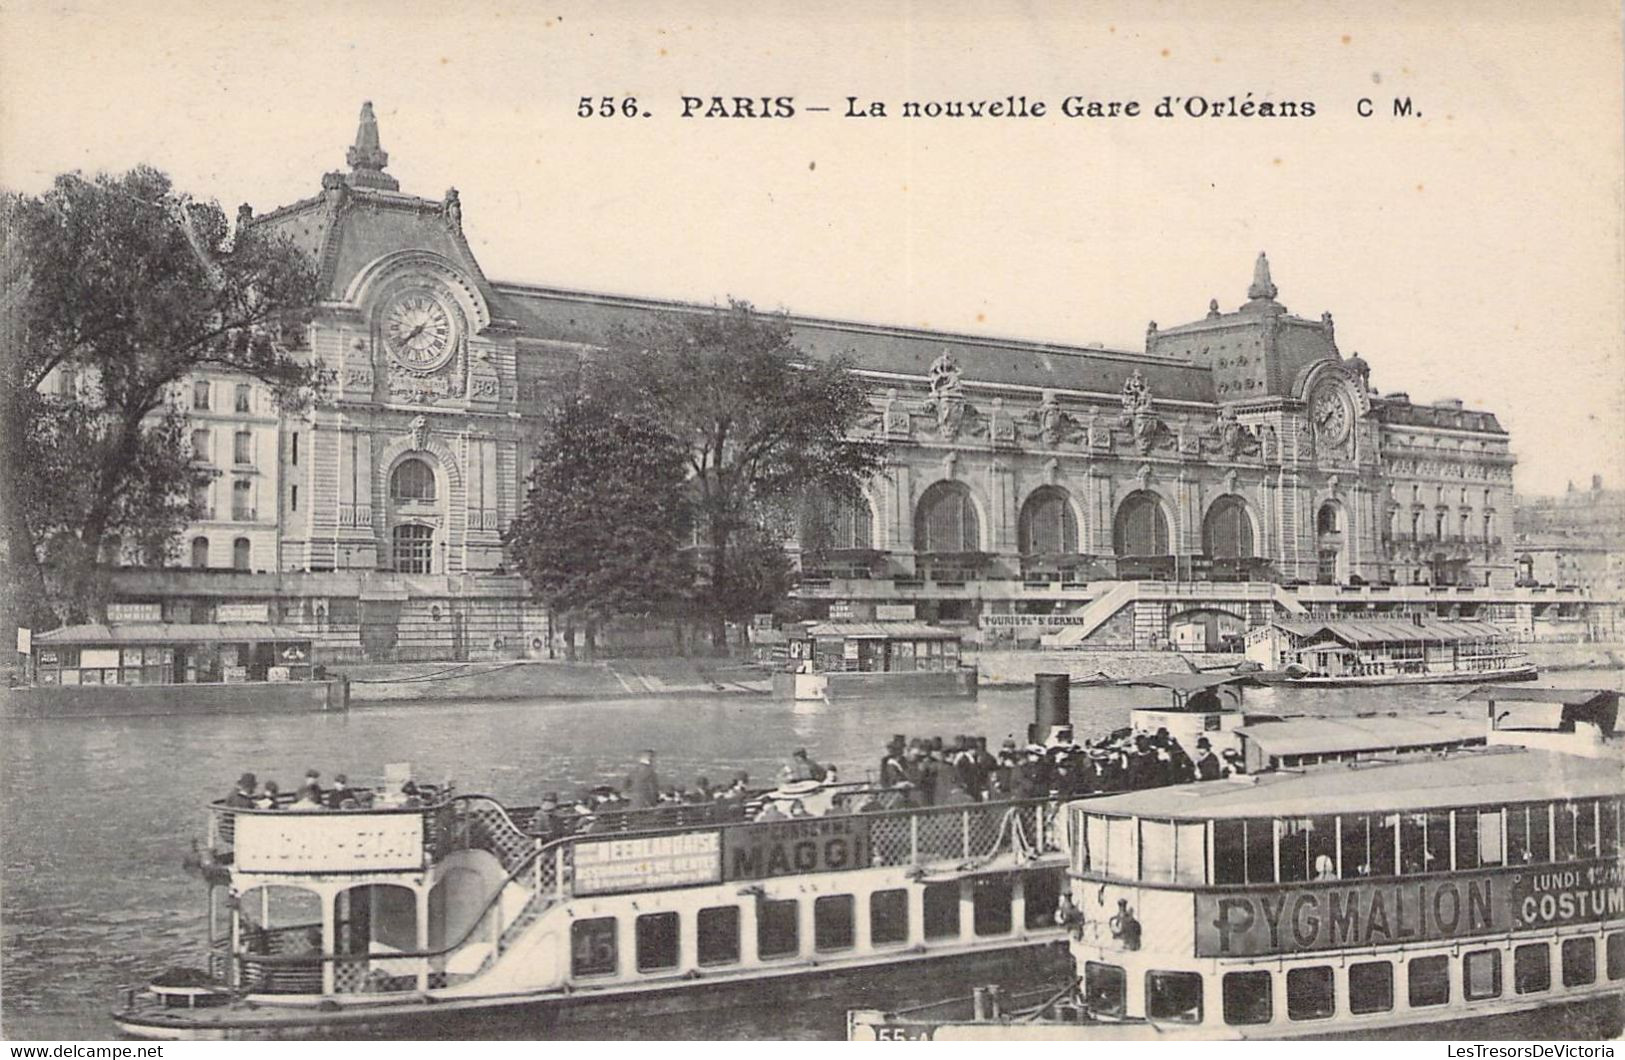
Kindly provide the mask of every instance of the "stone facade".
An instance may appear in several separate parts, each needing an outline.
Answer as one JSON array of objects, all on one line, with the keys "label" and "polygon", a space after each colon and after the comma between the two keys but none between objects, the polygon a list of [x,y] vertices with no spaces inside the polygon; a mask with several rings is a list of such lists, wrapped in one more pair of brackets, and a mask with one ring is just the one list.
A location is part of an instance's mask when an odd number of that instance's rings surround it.
[{"label": "stone facade", "polygon": [[[973,620],[982,614],[1073,610],[1099,594],[1084,585],[1126,579],[1510,585],[1515,574],[1496,520],[1510,509],[1512,455],[1496,417],[1451,403],[1423,406],[1372,390],[1365,361],[1339,352],[1330,313],[1302,319],[1283,307],[1262,253],[1243,304],[1170,329],[1149,325],[1143,349],[1113,351],[793,317],[796,343],[813,359],[849,352],[872,391],[872,408],[860,429],[891,443],[891,462],[856,501],[841,501],[835,540],[807,546],[805,596],[818,610],[871,615],[904,600],[923,618]],[[335,649],[428,656],[534,650],[547,634],[517,579],[504,573],[501,534],[521,505],[538,409],[610,328],[659,311],[707,311],[700,307],[488,281],[468,247],[457,191],[430,200],[399,192],[368,105],[346,171],[326,174],[319,194],[256,218],[245,206],[239,223],[273,228],[306,250],[319,267],[323,298],[309,349],[336,373],[335,391],[321,408],[274,424],[274,510],[277,608],[321,627]],[[394,636],[337,625],[302,602],[333,597],[328,571],[355,577],[343,582]],[[475,639],[425,615],[491,610]],[[253,595],[222,579],[184,591],[227,600]]]}]

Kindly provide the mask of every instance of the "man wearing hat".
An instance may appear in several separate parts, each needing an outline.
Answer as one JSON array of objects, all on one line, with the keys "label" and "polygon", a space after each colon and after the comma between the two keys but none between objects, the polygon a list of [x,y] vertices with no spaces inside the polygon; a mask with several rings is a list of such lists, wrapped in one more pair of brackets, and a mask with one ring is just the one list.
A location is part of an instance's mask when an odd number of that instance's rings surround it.
[{"label": "man wearing hat", "polygon": [[1218,757],[1213,753],[1210,742],[1207,737],[1203,736],[1196,741],[1197,757],[1195,761],[1195,769],[1196,779],[1200,781],[1216,780],[1222,776],[1222,765]]},{"label": "man wearing hat", "polygon": [[257,786],[257,779],[253,773],[244,773],[240,777],[235,788],[225,800],[225,805],[234,808],[254,808],[256,804],[255,799],[255,794]]},{"label": "man wearing hat", "polygon": [[660,786],[654,764],[655,760],[655,750],[646,749],[640,753],[638,763],[628,776],[625,791],[630,804],[628,808],[635,810],[654,807],[658,804],[660,796]]},{"label": "man wearing hat", "polygon": [[556,818],[559,810],[559,801],[557,793],[549,792],[544,795],[538,809],[531,819],[529,831],[543,842],[547,842],[559,837],[562,830]]},{"label": "man wearing hat", "polygon": [[905,737],[899,734],[893,736],[886,746],[886,754],[881,763],[880,770],[880,782],[883,787],[896,787],[908,780],[905,753]]}]

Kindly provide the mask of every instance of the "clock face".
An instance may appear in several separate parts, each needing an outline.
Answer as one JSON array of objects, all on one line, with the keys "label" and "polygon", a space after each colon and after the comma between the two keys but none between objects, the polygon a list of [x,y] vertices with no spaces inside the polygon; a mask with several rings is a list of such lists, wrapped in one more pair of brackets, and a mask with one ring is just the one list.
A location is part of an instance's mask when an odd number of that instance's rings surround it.
[{"label": "clock face", "polygon": [[453,352],[455,335],[451,315],[442,303],[426,291],[412,291],[399,296],[388,305],[382,321],[382,333],[389,351],[401,365],[415,371],[430,371],[444,364]]},{"label": "clock face", "polygon": [[1349,404],[1341,390],[1335,386],[1321,387],[1310,404],[1310,415],[1316,433],[1323,442],[1340,445],[1348,436],[1352,425],[1352,414]]}]

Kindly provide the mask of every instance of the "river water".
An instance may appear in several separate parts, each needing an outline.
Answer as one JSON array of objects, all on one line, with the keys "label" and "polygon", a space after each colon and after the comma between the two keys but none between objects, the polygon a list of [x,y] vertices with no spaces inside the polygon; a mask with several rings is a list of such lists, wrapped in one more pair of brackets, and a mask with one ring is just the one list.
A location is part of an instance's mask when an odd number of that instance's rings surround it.
[{"label": "river water", "polygon": [[[204,835],[204,804],[225,795],[244,770],[289,788],[311,767],[358,782],[382,777],[387,763],[410,762],[418,779],[454,779],[461,792],[486,792],[511,803],[535,805],[543,793],[622,781],[639,747],[657,748],[662,783],[688,785],[701,775],[721,784],[740,768],[768,781],[792,749],[805,746],[816,760],[839,764],[843,779],[860,779],[877,764],[888,735],[986,735],[994,747],[1009,733],[1020,739],[1032,714],[1032,690],[985,690],[978,701],[886,701],[805,705],[744,696],[579,701],[423,702],[358,707],[345,714],[7,721],[0,744],[0,1034],[9,1039],[105,1039],[115,1032],[107,1014],[124,988],[172,965],[201,965],[204,934],[204,887],[180,868],[191,841]],[[1380,690],[1250,689],[1246,710],[1281,714],[1479,709],[1458,703],[1462,685]],[[782,1006],[758,1012],[736,1007],[637,1030],[643,1036],[731,1038],[830,1037],[842,1034],[842,1004],[787,1015]],[[1155,690],[1079,689],[1072,692],[1073,722],[1081,737],[1124,725],[1131,705],[1161,705]],[[1556,674],[1551,684],[1625,687],[1625,671]],[[603,1036],[622,1036],[622,1029],[606,1024]]]}]

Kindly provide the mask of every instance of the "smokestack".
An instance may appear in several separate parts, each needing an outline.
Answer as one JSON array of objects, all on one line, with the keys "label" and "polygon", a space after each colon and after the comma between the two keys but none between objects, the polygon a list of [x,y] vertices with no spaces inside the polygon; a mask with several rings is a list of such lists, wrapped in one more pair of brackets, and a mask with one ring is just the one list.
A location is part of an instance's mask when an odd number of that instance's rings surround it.
[{"label": "smokestack", "polygon": [[1053,734],[1056,729],[1070,729],[1070,676],[1065,673],[1037,673],[1035,677],[1035,721],[1029,729],[1029,743],[1045,743]]}]

